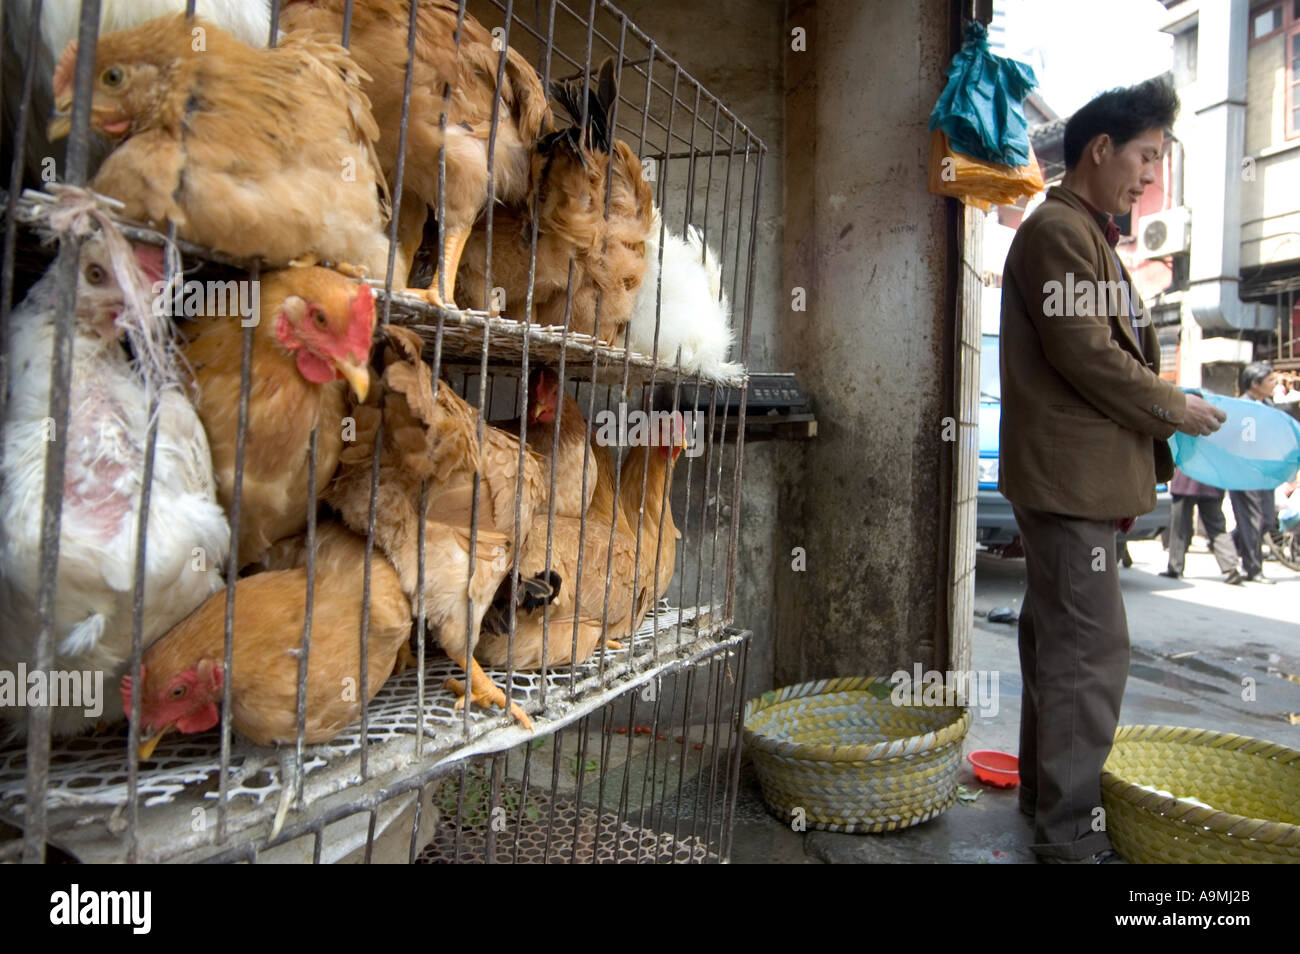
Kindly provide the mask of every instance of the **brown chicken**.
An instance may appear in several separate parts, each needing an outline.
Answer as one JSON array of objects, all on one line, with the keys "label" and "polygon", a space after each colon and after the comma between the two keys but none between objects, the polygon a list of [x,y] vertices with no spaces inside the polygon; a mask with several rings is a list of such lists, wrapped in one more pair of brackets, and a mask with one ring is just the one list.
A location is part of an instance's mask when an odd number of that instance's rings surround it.
[{"label": "brown chicken", "polygon": [[[533,153],[528,196],[493,213],[491,286],[504,289],[503,316],[521,321],[526,317],[542,326],[564,326],[567,308],[570,330],[613,342],[630,317],[646,270],[646,244],[654,225],[652,193],[637,156],[627,144],[612,137],[611,113],[617,94],[611,60],[602,66],[596,91],[583,84],[555,84],[552,92],[574,122],[569,128],[543,136]],[[492,301],[486,278],[487,235],[482,222],[471,235],[463,257],[458,285],[465,290],[464,300],[471,308],[484,309],[502,304]],[[531,315],[526,313],[532,227],[531,209],[537,208],[537,251]],[[584,94],[588,112],[586,126],[580,126]],[[570,267],[574,293],[569,301]],[[600,300],[599,330],[596,326],[598,296]],[[606,218],[606,189],[610,192]]]},{"label": "brown chicken", "polygon": [[[475,653],[484,664],[503,666],[510,662],[521,670],[583,662],[603,640],[606,647],[619,650],[641,623],[651,602],[635,586],[635,535],[621,508],[614,506],[613,467],[605,449],[593,449],[591,481],[594,493],[584,518],[556,515],[552,532],[551,570],[561,579],[557,597],[547,607],[522,586],[527,581],[538,579],[546,567],[547,514],[540,509],[520,556],[521,590],[529,595],[519,601],[512,659],[510,653],[509,620],[509,579],[503,583]],[[605,594],[606,578],[610,579],[608,605]]]},{"label": "brown chicken", "polygon": [[[523,726],[532,729],[532,720],[489,679],[473,657],[483,617],[510,568],[515,540],[515,510],[520,454],[518,438],[486,424],[481,449],[477,439],[478,413],[444,382],[434,382],[431,368],[421,359],[421,339],[411,331],[387,325],[390,352],[378,400],[352,409],[357,422],[357,442],[344,450],[337,475],[325,497],[350,527],[364,532],[368,521],[373,454],[380,453],[375,539],[399,573],[403,589],[415,608],[419,592],[418,563],[419,505],[423,481],[428,481],[425,539],[424,607],[428,624],[435,629],[440,646],[469,674],[469,695],[477,705],[506,707]],[[545,489],[538,455],[526,448],[520,505],[522,528],[531,527]],[[474,475],[480,474],[477,535],[472,556],[470,546]],[[458,707],[464,704],[465,685],[450,679],[447,686],[459,695]],[[375,435],[382,414],[382,443],[375,447]]]},{"label": "brown chicken", "polygon": [[[674,575],[676,560],[676,541],[682,537],[674,522],[671,505],[671,488],[672,474],[684,443],[682,423],[679,417],[670,424],[669,440],[662,440],[663,435],[655,434],[656,441],[631,447],[626,454],[620,473],[620,506],[635,535],[640,524],[640,550],[638,580],[638,616],[642,620],[653,604],[666,593]],[[653,591],[649,588],[650,580],[656,580]],[[658,574],[656,579],[656,560],[658,560]]]},{"label": "brown chicken", "polygon": [[[174,221],[181,237],[231,255],[263,259],[271,265],[318,261],[358,266],[382,277],[387,264],[389,199],[373,144],[379,132],[360,84],[367,77],[341,46],[310,34],[288,35],[273,49],[250,48],[211,22],[177,16],[155,18],[135,28],[102,35],[97,46],[91,124],[96,131],[118,144],[91,183],[93,189],[125,203],[124,216],[161,228]],[[68,133],[77,45],[74,41],[65,49],[55,73],[54,93],[59,114],[50,126],[51,137]],[[200,44],[192,33],[197,26],[205,30]]]},{"label": "brown chicken", "polygon": [[[236,582],[232,683],[232,724],[236,732],[258,745],[277,745],[296,741],[298,658],[306,607],[306,546],[301,544],[289,568],[255,574]],[[334,521],[317,526],[313,606],[307,682],[305,742],[314,744],[329,741],[360,716],[361,692],[344,690],[356,685],[360,670],[360,641],[365,540]],[[140,759],[148,759],[161,738],[169,732],[196,733],[218,725],[222,692],[226,593],[223,589],[145,651],[142,661]],[[409,662],[410,606],[397,575],[381,553],[373,553],[365,699],[371,700],[396,667],[403,669]],[[129,675],[121,681],[125,711],[130,713],[132,681]]]},{"label": "brown chicken", "polygon": [[[316,486],[321,493],[335,471],[344,442],[345,387],[364,400],[369,388],[368,359],[375,321],[374,299],[369,287],[328,269],[309,267],[267,272],[260,284],[260,318],[254,331],[239,533],[239,565],[256,561],[273,542],[302,531],[307,520],[310,437],[313,426],[318,434]],[[229,510],[233,498],[243,331],[239,319],[210,316],[193,324],[183,353],[194,374],[197,409],[208,435],[221,501]]]},{"label": "brown chicken", "polygon": [[[551,481],[551,460],[556,448],[555,421],[558,413],[560,420],[555,481],[555,512],[557,516],[579,517],[586,511],[595,487],[595,460],[587,434],[587,427],[578,403],[561,389],[558,375],[553,369],[544,366],[534,371],[530,377],[526,443],[542,458],[542,470],[545,493],[549,496]],[[519,434],[520,428],[517,420],[494,424],[508,433]],[[585,491],[583,485],[584,453],[588,461]],[[541,514],[547,513],[547,498],[539,506]]]},{"label": "brown chicken", "polygon": [[[436,304],[454,304],[458,263],[470,230],[493,194],[497,202],[518,202],[527,194],[530,153],[539,136],[550,127],[550,110],[538,75],[519,52],[507,47],[502,54],[493,48],[494,38],[473,16],[465,15],[456,40],[459,3],[449,0],[420,0],[399,222],[399,281],[406,282],[428,218],[439,210],[439,148],[445,145],[445,216],[441,223],[446,292],[437,273],[426,296]],[[382,134],[379,142],[380,162],[390,184],[394,183],[408,47],[410,0],[369,0],[354,4],[349,46],[358,63],[374,77],[366,86]],[[311,28],[340,37],[346,0],[289,0],[282,11],[281,24],[285,29]],[[490,182],[488,160],[493,102],[501,99]],[[495,86],[500,56],[506,56],[502,88]],[[440,126],[446,88],[450,89],[444,132]]]}]

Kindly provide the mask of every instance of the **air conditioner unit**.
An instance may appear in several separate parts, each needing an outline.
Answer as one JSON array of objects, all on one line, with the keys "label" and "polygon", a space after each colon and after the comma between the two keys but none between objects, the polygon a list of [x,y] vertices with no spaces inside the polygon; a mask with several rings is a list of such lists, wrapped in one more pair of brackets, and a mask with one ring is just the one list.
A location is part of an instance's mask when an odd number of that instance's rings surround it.
[{"label": "air conditioner unit", "polygon": [[1190,211],[1185,205],[1145,216],[1139,221],[1138,232],[1138,241],[1140,257],[1148,259],[1164,257],[1188,251],[1190,240]]}]

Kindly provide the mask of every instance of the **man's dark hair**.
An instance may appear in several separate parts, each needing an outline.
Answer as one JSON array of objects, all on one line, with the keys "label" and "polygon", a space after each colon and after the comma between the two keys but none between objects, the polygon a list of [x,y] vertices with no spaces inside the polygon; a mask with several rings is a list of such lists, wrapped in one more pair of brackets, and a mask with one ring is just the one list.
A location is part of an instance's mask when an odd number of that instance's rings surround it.
[{"label": "man's dark hair", "polygon": [[1097,135],[1109,134],[1118,149],[1147,130],[1158,127],[1165,131],[1171,128],[1179,112],[1180,104],[1176,91],[1165,80],[1156,78],[1131,87],[1114,89],[1099,95],[1077,111],[1067,121],[1064,133],[1064,158],[1067,169],[1074,169],[1087,145]]},{"label": "man's dark hair", "polygon": [[1244,394],[1256,383],[1265,380],[1274,370],[1270,363],[1266,361],[1257,361],[1245,365],[1239,374],[1239,391]]}]

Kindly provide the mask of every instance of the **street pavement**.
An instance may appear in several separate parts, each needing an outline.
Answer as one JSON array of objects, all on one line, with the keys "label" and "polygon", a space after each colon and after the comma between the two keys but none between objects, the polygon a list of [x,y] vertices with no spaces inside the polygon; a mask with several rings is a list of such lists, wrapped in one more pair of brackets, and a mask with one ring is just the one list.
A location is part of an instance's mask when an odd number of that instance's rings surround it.
[{"label": "street pavement", "polygon": [[[1224,585],[1213,558],[1199,539],[1188,554],[1183,579],[1175,580],[1158,575],[1166,566],[1166,554],[1158,540],[1130,543],[1134,566],[1121,570],[1133,658],[1121,713],[1121,724],[1179,725],[1243,734],[1300,749],[1300,702],[1300,575],[1270,561],[1264,568],[1275,584]],[[995,789],[978,783],[964,757],[958,781],[977,796],[973,801],[960,801],[937,819],[903,831],[877,835],[848,835],[824,832],[797,833],[764,811],[751,765],[743,770],[732,856],[734,863],[1032,863],[1032,825],[1017,809],[1016,791]],[[1007,560],[980,553],[977,564],[973,669],[998,673],[997,713],[985,717],[976,713],[963,752],[990,748],[1016,753],[1021,688],[1015,624],[991,623],[985,618],[993,608],[1008,607],[1018,613],[1025,587],[1024,560]]]}]

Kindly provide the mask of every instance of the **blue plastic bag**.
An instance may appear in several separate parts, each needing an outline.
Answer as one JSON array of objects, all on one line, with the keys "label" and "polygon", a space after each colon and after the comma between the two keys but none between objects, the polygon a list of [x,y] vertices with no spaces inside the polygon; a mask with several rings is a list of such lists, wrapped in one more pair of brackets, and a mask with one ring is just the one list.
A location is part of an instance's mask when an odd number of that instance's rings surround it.
[{"label": "blue plastic bag", "polygon": [[967,25],[963,47],[954,57],[948,72],[949,81],[931,113],[928,130],[940,128],[947,134],[951,149],[980,160],[1015,167],[1027,165],[1030,156],[1027,124],[1022,105],[1024,99],[1038,84],[1031,66],[992,54],[988,48],[986,28],[976,20]]},{"label": "blue plastic bag", "polygon": [[1206,484],[1228,490],[1270,490],[1293,479],[1300,468],[1300,423],[1284,412],[1258,402],[1203,393],[1203,398],[1226,413],[1227,419],[1218,430],[1209,436],[1197,438],[1179,432],[1169,439],[1175,463],[1189,477]]}]

